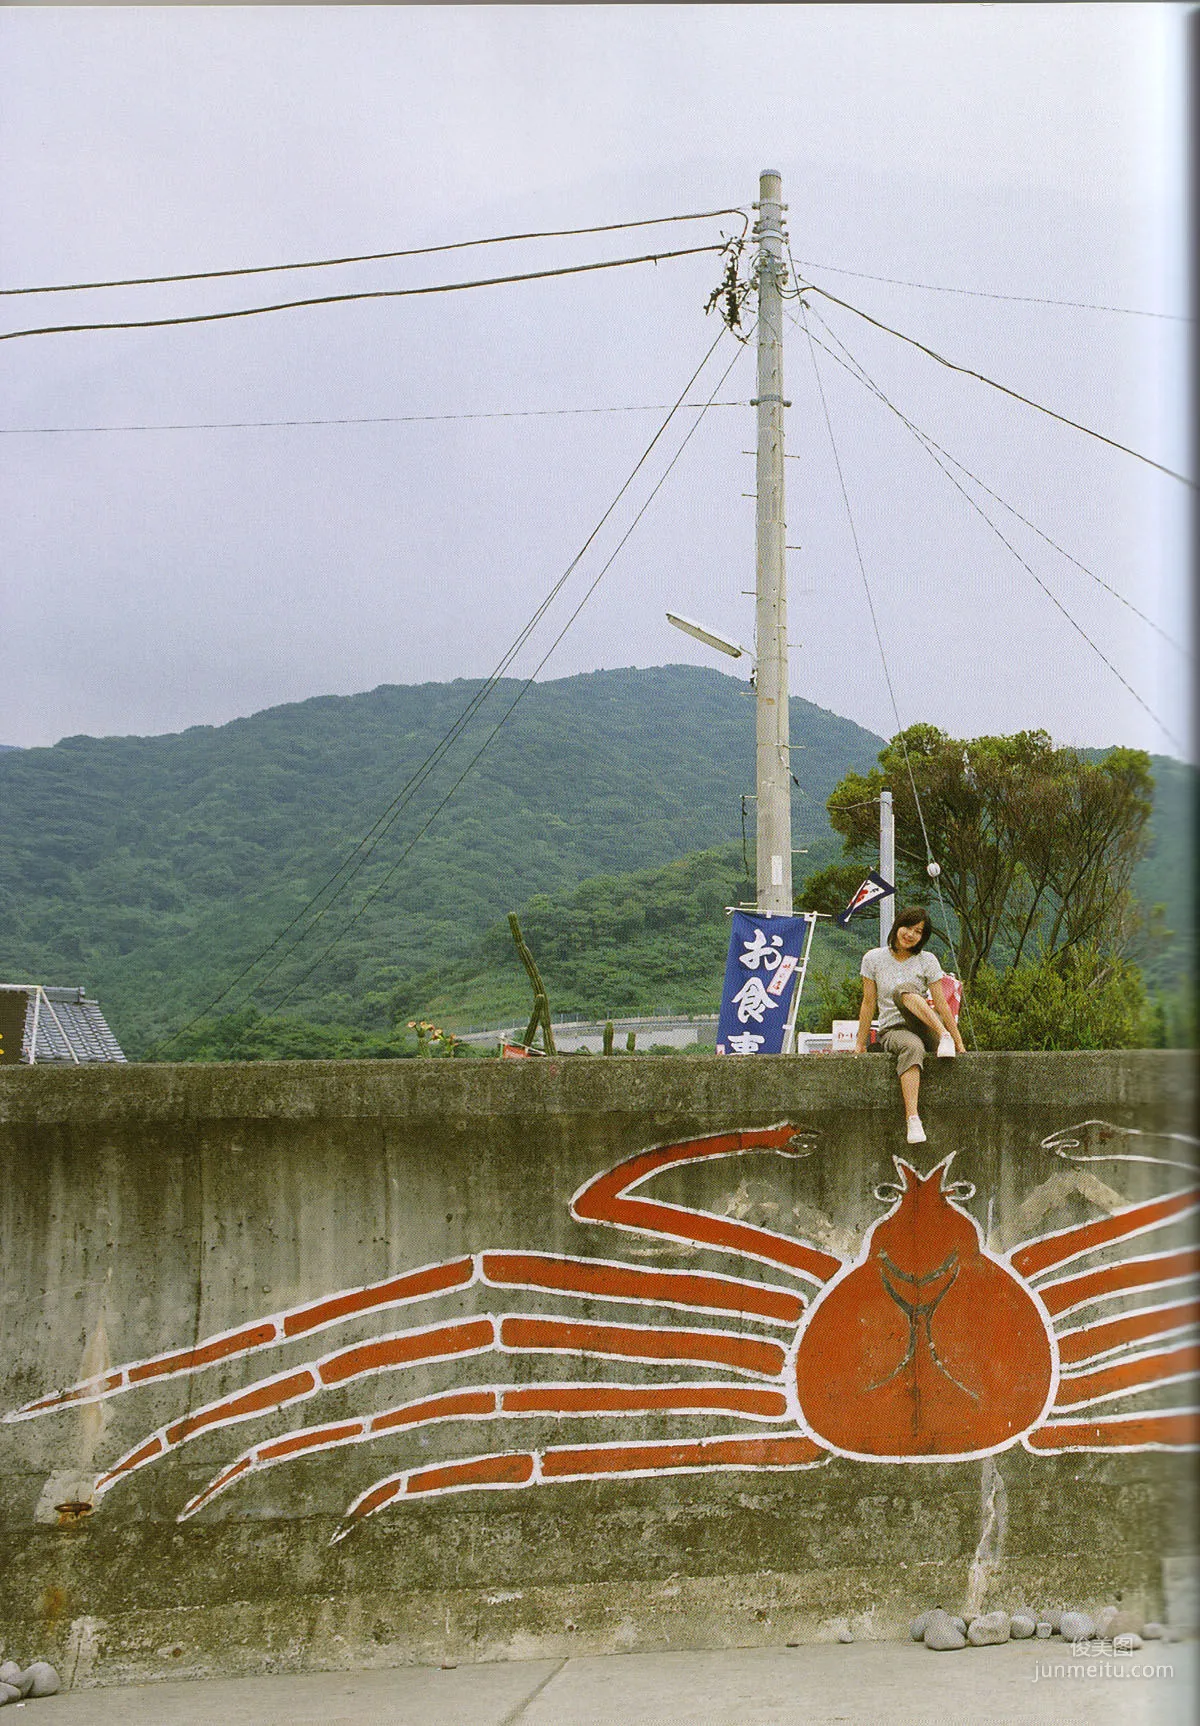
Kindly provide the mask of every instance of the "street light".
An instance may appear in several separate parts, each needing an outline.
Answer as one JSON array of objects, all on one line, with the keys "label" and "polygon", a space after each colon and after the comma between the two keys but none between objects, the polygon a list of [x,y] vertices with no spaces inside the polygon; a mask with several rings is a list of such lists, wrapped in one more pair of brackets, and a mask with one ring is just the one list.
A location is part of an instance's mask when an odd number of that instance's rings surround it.
[{"label": "street light", "polygon": [[722,636],[695,621],[667,612],[666,617],[668,622],[685,633],[711,647],[736,659],[746,655],[754,665],[754,656],[749,649]]}]

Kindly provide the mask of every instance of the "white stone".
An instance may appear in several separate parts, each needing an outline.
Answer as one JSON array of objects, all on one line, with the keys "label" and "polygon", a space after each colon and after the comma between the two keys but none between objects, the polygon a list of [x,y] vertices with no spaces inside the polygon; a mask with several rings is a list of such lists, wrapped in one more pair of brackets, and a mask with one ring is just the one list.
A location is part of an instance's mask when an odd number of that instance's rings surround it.
[{"label": "white stone", "polygon": [[1010,1633],[1010,1620],[1007,1614],[1002,1611],[995,1611],[979,1616],[973,1619],[967,1631],[967,1639],[974,1646],[983,1646],[996,1645],[1008,1641]]},{"label": "white stone", "polygon": [[957,1649],[966,1646],[966,1637],[960,1626],[961,1622],[940,1609],[930,1613],[924,1630],[923,1639],[925,1646],[938,1651]]},{"label": "white stone", "polygon": [[22,1675],[21,1683],[24,1694],[36,1698],[50,1696],[58,1693],[61,1688],[61,1680],[55,1668],[46,1661],[34,1661]]}]

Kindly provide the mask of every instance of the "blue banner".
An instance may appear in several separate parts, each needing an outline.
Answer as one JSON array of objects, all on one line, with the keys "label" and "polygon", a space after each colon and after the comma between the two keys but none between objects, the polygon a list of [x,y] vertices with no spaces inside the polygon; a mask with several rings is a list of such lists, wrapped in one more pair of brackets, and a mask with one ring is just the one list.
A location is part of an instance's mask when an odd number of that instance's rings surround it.
[{"label": "blue banner", "polygon": [[805,917],[761,915],[736,911],[733,915],[728,957],[717,1033],[716,1052],[722,1055],[780,1054],[808,922]]}]

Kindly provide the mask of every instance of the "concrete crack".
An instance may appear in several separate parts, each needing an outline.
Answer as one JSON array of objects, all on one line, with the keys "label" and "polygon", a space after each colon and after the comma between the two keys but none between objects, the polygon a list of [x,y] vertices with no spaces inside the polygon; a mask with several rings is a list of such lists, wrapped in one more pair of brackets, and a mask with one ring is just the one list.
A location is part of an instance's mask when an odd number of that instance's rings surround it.
[{"label": "concrete crack", "polygon": [[497,1726],[515,1726],[525,1714],[532,1701],[558,1676],[568,1663],[568,1657],[564,1657],[558,1664],[535,1685],[531,1692],[503,1717]]},{"label": "concrete crack", "polygon": [[1007,1530],[1007,1489],[994,1457],[986,1457],[981,1472],[981,1533],[969,1571],[965,1614],[969,1619],[981,1611],[992,1573],[1003,1559]]}]

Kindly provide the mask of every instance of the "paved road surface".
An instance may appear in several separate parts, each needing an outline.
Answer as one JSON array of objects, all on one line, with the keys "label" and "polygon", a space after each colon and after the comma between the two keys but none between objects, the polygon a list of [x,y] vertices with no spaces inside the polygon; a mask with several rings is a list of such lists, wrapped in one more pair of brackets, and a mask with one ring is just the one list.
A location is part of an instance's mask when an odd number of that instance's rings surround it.
[{"label": "paved road surface", "polygon": [[[161,1683],[80,1691],[18,1705],[28,1726],[400,1726],[834,1726],[1190,1726],[1195,1716],[1197,1643],[1146,1645],[1136,1656],[1096,1658],[1094,1674],[1057,1639],[1047,1644],[1026,1642],[940,1654],[911,1643],[818,1644],[795,1648],[656,1653],[462,1666]],[[1041,1662],[1082,1667],[1084,1674],[1035,1677]],[[1146,1667],[1172,1667],[1174,1676],[1141,1676]]]}]

